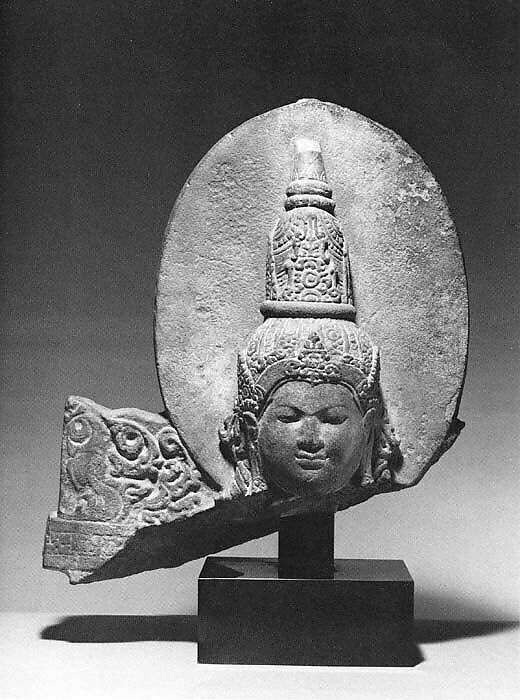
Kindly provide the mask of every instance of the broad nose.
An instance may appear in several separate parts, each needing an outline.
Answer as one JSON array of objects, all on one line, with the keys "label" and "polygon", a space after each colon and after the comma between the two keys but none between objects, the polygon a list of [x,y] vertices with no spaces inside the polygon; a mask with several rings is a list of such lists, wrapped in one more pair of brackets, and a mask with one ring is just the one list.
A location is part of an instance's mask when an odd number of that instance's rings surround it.
[{"label": "broad nose", "polygon": [[317,418],[313,416],[309,416],[302,421],[300,431],[297,438],[297,442],[298,448],[307,452],[315,453],[324,448],[324,442],[322,436],[321,436],[320,423]]}]

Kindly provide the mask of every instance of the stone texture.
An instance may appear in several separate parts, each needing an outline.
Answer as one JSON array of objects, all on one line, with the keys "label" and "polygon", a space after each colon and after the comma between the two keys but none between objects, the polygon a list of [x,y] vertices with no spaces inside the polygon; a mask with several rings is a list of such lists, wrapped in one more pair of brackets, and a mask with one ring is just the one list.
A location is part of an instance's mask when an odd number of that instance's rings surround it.
[{"label": "stone texture", "polygon": [[[401,438],[402,464],[394,475],[393,489],[414,485],[456,437],[461,426],[456,417],[465,371],[468,329],[466,283],[458,239],[440,188],[420,157],[396,134],[350,110],[314,100],[303,100],[252,119],[228,134],[210,151],[192,173],[176,203],[167,228],[157,291],[156,340],[158,373],[164,400],[174,423],[199,468],[203,468],[223,490],[232,488],[233,470],[220,453],[217,429],[232,407],[236,391],[236,354],[262,320],[258,310],[264,299],[267,238],[282,209],[284,193],[291,171],[294,138],[319,140],[337,207],[336,213],[348,242],[357,322],[381,349],[381,385],[390,420]],[[368,498],[360,489],[357,499],[349,497],[340,508]]]},{"label": "stone texture", "polygon": [[163,416],[132,408],[114,410],[108,409],[88,399],[73,396],[68,399],[65,407],[61,459],[59,515],[68,519],[108,522],[123,526],[141,527],[169,522],[213,507],[214,501],[212,491],[203,481],[175,430]]},{"label": "stone texture", "polygon": [[95,570],[117,554],[137,531],[148,526],[170,523],[187,518],[215,507],[214,492],[205,482],[189,456],[176,431],[163,416],[132,408],[112,410],[99,405],[88,399],[73,396],[68,399],[65,406],[61,458],[60,490],[58,512],[49,518],[44,547],[44,567],[67,571],[72,580],[76,580]]},{"label": "stone texture", "polygon": [[389,422],[379,383],[380,353],[369,337],[356,326],[348,250],[339,220],[334,216],[335,204],[326,175],[320,143],[309,139],[296,139],[291,180],[286,189],[285,211],[274,226],[268,245],[266,272],[266,300],[260,308],[265,320],[250,337],[246,348],[239,349],[237,366],[238,390],[232,413],[226,418],[219,432],[221,451],[235,469],[235,493],[247,495],[266,489],[310,498],[336,495],[339,503],[344,491],[355,491],[361,499],[363,488],[376,483],[381,487],[393,478],[393,472],[402,460],[398,437]]},{"label": "stone texture", "polygon": [[[59,505],[47,523],[43,566],[66,572],[72,582],[90,582],[183,563],[277,530],[280,517],[316,510],[330,513],[359,503],[377,494],[413,485],[453,442],[462,426],[457,416],[467,351],[467,305],[465,277],[457,236],[440,189],[421,159],[395,134],[347,109],[307,99],[254,118],[223,138],[195,169],[176,203],[167,230],[157,293],[156,339],[158,374],[168,414],[154,414],[136,409],[108,409],[89,400],[70,396],[65,407]],[[295,140],[302,146],[299,169],[291,169]],[[318,271],[322,286],[305,278],[311,268]],[[291,415],[270,417],[270,411],[285,411],[289,403]],[[241,349],[237,401],[237,352]],[[281,216],[285,187],[287,215]],[[269,272],[265,302],[267,252]]]},{"label": "stone texture", "polygon": [[[223,501],[223,494],[209,476],[196,468],[177,432],[164,416],[133,408],[109,409],[86,398],[72,396],[66,402],[63,429],[59,502],[58,511],[48,518],[43,551],[43,567],[65,572],[72,583],[84,583],[125,576],[151,569],[178,566],[186,562],[274,532],[282,514],[303,512],[316,503],[316,499],[280,498],[269,492]],[[322,508],[333,512],[332,503],[323,499]]]},{"label": "stone texture", "polygon": [[[196,468],[176,430],[164,416],[133,408],[109,409],[86,398],[72,396],[66,402],[63,429],[59,501],[58,510],[48,518],[43,551],[43,567],[66,572],[71,583],[84,583],[127,576],[146,570],[175,566],[277,531],[280,515],[300,513],[317,506],[328,512],[334,512],[337,501],[280,497],[270,491],[244,496],[238,493],[230,500],[208,475]],[[345,493],[340,502],[343,508],[360,499],[351,493]],[[369,487],[364,496],[368,498],[376,491]]]}]

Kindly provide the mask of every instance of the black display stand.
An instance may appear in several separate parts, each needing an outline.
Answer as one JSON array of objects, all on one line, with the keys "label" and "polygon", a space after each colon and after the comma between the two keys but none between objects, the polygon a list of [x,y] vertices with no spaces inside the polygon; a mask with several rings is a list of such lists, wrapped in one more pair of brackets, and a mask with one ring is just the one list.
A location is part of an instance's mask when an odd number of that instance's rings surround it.
[{"label": "black display stand", "polygon": [[410,666],[417,662],[418,651],[413,641],[413,581],[404,563],[399,560],[333,560],[334,514],[316,513],[281,519],[279,533],[279,559],[208,557],[199,577],[198,646],[198,663],[345,666]]}]

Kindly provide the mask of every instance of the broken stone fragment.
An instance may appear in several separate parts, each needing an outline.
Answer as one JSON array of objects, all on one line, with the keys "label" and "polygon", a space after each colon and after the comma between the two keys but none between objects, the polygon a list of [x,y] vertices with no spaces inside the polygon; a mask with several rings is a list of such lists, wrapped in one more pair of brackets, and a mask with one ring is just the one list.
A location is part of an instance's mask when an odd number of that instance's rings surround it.
[{"label": "broken stone fragment", "polygon": [[49,518],[44,548],[44,566],[72,571],[71,579],[78,579],[82,572],[93,571],[123,548],[128,539],[143,527],[182,520],[214,507],[215,497],[190,458],[175,429],[163,416],[136,409],[110,410],[87,399],[73,396],[68,399],[65,408],[61,457],[60,490],[58,512]]}]

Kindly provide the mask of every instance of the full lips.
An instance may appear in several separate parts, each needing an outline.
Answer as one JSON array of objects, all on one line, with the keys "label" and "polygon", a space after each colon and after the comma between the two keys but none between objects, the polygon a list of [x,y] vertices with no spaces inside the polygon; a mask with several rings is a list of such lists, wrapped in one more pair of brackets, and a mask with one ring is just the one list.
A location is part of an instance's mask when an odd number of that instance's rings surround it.
[{"label": "full lips", "polygon": [[299,467],[305,470],[319,470],[325,466],[326,457],[322,456],[313,456],[306,454],[297,453],[295,456],[295,461]]}]

